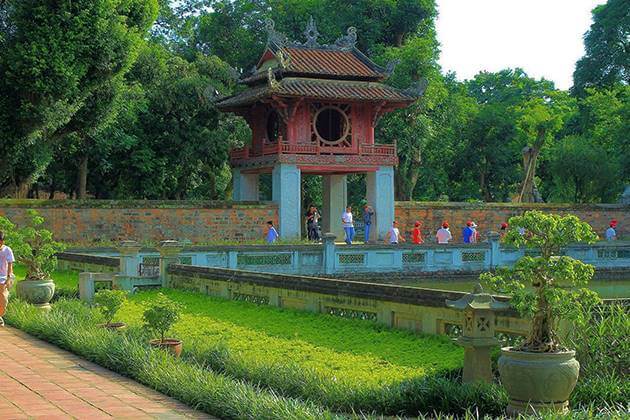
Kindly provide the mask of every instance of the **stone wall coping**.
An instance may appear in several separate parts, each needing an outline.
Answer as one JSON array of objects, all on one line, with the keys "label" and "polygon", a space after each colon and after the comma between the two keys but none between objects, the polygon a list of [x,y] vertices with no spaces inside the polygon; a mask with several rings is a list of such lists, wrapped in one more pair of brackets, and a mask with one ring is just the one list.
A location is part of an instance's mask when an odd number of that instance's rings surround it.
[{"label": "stone wall coping", "polygon": [[171,208],[175,209],[184,208],[193,209],[197,208],[204,209],[228,209],[232,208],[237,209],[259,208],[264,209],[278,207],[274,202],[242,202],[220,201],[198,200],[101,200],[97,199],[75,200],[20,199],[0,199],[0,208],[56,208],[79,209],[85,208],[104,209],[160,209]]},{"label": "stone wall coping", "polygon": [[67,252],[56,253],[57,258],[62,260],[80,262],[93,264],[114,267],[120,267],[120,259],[117,257],[113,257],[101,256],[90,254],[83,254]]},{"label": "stone wall coping", "polygon": [[550,209],[557,210],[630,210],[630,204],[612,203],[516,203],[508,202],[504,203],[500,202],[429,202],[407,201],[396,201],[395,205],[397,209],[442,209],[446,208],[457,209],[504,209],[517,210],[521,209],[528,210],[546,210]]},{"label": "stone wall coping", "polygon": [[[446,308],[446,300],[457,300],[467,294],[463,292],[459,292],[385,284],[371,283],[356,281],[282,274],[256,272],[241,270],[205,267],[176,264],[170,264],[167,270],[168,274],[188,276],[213,280],[220,280],[232,282],[256,284],[262,286],[310,292],[338,296],[346,296],[392,302]],[[495,295],[495,299],[505,302],[510,300],[507,296]],[[512,308],[503,312],[513,316],[519,316]]]}]

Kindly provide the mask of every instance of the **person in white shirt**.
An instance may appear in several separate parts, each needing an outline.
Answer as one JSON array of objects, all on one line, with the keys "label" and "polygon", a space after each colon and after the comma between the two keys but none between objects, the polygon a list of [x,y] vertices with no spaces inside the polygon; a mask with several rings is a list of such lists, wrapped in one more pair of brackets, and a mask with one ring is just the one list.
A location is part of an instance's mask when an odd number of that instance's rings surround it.
[{"label": "person in white shirt", "polygon": [[405,242],[406,240],[399,230],[397,221],[393,221],[392,227],[387,234],[385,240],[386,244],[388,242],[391,244],[397,244],[400,242]]},{"label": "person in white shirt", "polygon": [[355,233],[353,222],[352,208],[351,206],[347,206],[345,211],[342,215],[342,222],[345,233],[345,242],[350,246],[354,237]]},{"label": "person in white shirt", "polygon": [[451,232],[450,231],[448,222],[444,222],[441,227],[437,232],[436,237],[439,245],[440,244],[448,244],[448,243],[452,238]]},{"label": "person in white shirt", "polygon": [[5,236],[3,232],[0,231],[0,326],[4,326],[4,321],[2,317],[5,314],[8,303],[9,293],[9,289],[11,286],[13,275],[13,268],[14,256],[12,250],[8,246],[4,245]]}]

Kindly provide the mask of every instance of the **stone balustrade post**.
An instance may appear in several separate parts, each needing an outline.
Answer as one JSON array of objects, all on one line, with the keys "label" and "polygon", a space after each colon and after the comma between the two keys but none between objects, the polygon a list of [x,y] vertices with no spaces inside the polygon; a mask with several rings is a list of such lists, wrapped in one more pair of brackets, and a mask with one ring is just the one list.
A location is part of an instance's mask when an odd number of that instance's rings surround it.
[{"label": "stone balustrade post", "polygon": [[140,262],[139,253],[141,246],[137,241],[130,240],[121,241],[117,249],[120,255],[120,270],[119,268],[120,275],[130,277],[139,275],[139,266]]},{"label": "stone balustrade post", "polygon": [[472,292],[456,301],[446,300],[447,307],[465,312],[462,331],[462,335],[456,339],[457,343],[464,348],[464,365],[462,383],[470,383],[478,381],[492,383],[493,378],[491,367],[491,350],[500,343],[495,337],[496,311],[508,309],[510,305],[506,303],[495,301],[491,295],[483,292],[481,285],[477,284]]},{"label": "stone balustrade post", "polygon": [[159,263],[160,279],[162,283],[162,287],[167,287],[169,283],[169,277],[167,271],[169,265],[179,263],[180,254],[184,248],[178,241],[172,240],[166,240],[160,242],[157,248],[160,254]]},{"label": "stone balustrade post", "polygon": [[325,233],[323,236],[323,241],[324,249],[323,253],[324,273],[328,275],[334,274],[335,264],[335,242],[336,236],[332,233]]},{"label": "stone balustrade post", "polygon": [[487,233],[488,241],[490,245],[490,269],[493,269],[501,265],[501,260],[500,237],[499,232],[491,231]]}]

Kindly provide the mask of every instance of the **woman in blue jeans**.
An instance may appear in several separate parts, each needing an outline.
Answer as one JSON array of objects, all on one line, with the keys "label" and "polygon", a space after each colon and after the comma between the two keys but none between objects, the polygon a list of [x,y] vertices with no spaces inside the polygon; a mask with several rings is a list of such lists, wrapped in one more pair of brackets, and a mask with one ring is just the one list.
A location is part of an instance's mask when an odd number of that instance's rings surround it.
[{"label": "woman in blue jeans", "polygon": [[354,237],[355,232],[354,230],[352,210],[351,206],[347,206],[345,211],[342,215],[342,222],[345,233],[346,239],[345,237],[345,242],[349,245],[351,244]]}]

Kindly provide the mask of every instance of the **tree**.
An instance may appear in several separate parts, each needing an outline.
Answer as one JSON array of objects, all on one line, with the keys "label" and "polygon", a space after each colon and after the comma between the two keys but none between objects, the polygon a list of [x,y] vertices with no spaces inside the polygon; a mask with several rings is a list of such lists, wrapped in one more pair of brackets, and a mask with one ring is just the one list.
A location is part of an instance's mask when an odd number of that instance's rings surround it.
[{"label": "tree", "polygon": [[[154,19],[157,8],[156,0],[85,0],[44,2],[36,0],[7,0],[0,3],[1,29],[0,44],[0,130],[4,137],[0,151],[9,169],[0,175],[0,195],[23,194],[41,173],[50,161],[51,142],[64,137],[66,126],[94,92],[128,69],[135,58],[138,46],[142,41],[145,31]],[[34,158],[28,155],[34,150],[39,152]]]},{"label": "tree", "polygon": [[592,12],[593,18],[593,23],[584,38],[585,54],[576,64],[576,68],[573,76],[574,80],[573,91],[583,97],[586,88],[593,87],[610,87],[618,83],[628,85],[630,81],[630,8],[627,0],[608,0],[606,4],[597,6]]}]

